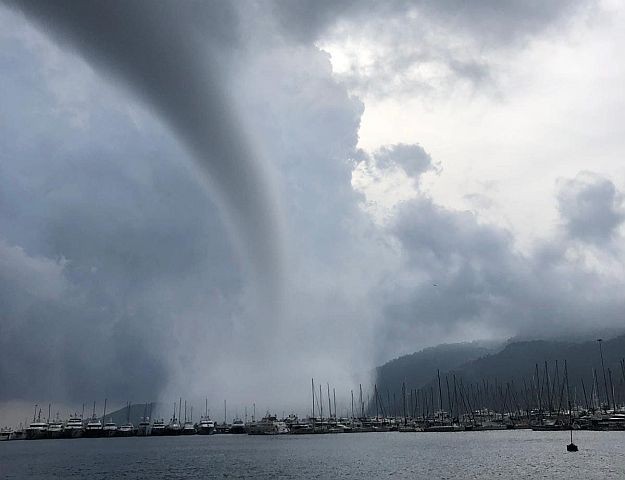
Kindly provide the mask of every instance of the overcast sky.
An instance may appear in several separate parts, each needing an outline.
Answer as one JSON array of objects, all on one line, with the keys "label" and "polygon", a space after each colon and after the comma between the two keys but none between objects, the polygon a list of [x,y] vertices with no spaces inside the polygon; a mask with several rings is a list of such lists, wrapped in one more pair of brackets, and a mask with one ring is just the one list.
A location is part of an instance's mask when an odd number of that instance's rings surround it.
[{"label": "overcast sky", "polygon": [[625,154],[625,10],[620,2],[581,0],[541,2],[446,1],[250,2],[7,2],[0,10],[0,404],[6,412],[17,405],[52,402],[73,405],[107,397],[117,402],[207,397],[216,409],[225,397],[240,409],[255,402],[259,409],[306,406],[311,376],[348,392],[372,367],[391,358],[444,342],[583,333],[621,325],[625,305],[624,222]]}]

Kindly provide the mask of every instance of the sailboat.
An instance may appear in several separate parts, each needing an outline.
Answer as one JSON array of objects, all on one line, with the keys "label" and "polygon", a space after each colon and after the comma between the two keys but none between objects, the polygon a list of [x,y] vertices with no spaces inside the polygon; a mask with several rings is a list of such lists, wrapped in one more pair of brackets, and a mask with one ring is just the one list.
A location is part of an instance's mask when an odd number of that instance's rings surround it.
[{"label": "sailboat", "polygon": [[152,404],[150,404],[150,411],[148,416],[148,406],[147,402],[144,406],[144,414],[138,426],[137,435],[140,436],[147,436],[151,435],[151,427],[150,420],[151,410]]},{"label": "sailboat", "polygon": [[119,427],[116,432],[116,436],[126,437],[128,436],[132,436],[136,435],[136,431],[133,424],[130,421],[130,414],[131,404],[132,403],[128,402],[127,407],[127,422]]},{"label": "sailboat", "polygon": [[35,413],[33,417],[33,420],[27,428],[26,431],[26,439],[32,440],[33,439],[42,439],[47,437],[48,423],[41,420],[41,409],[39,409],[39,413],[37,415],[37,405],[35,405]]},{"label": "sailboat", "polygon": [[215,422],[211,420],[209,415],[207,399],[206,398],[205,415],[201,416],[199,424],[197,428],[197,433],[201,435],[211,435],[216,433]]},{"label": "sailboat", "polygon": [[182,428],[179,421],[176,417],[176,403],[174,403],[173,415],[169,423],[166,427],[165,431],[165,435],[171,436],[180,435],[182,431]]},{"label": "sailboat", "polygon": [[185,435],[194,435],[196,434],[196,430],[192,420],[192,414],[193,410],[191,406],[191,417],[189,420],[187,417],[187,403],[185,399],[185,405],[184,409],[185,411],[184,416],[185,414],[185,419],[182,430],[182,434]]},{"label": "sailboat", "polygon": [[56,418],[48,421],[48,438],[55,439],[62,438],[63,434],[63,423],[60,419],[58,411],[56,414]]},{"label": "sailboat", "polygon": [[84,436],[93,438],[102,436],[103,430],[102,431],[103,425],[99,418],[97,418],[95,411],[96,403],[94,400],[92,416],[88,422],[85,428]]}]

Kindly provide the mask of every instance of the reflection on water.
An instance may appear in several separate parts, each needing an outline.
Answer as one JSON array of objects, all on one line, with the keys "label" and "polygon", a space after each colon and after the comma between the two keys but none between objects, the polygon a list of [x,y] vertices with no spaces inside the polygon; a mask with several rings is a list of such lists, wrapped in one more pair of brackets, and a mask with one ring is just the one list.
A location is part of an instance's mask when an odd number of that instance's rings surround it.
[{"label": "reflection on water", "polygon": [[625,432],[576,432],[575,441],[580,447],[579,453],[567,453],[568,432],[536,432],[521,430],[507,431],[451,433],[378,433],[268,437],[219,435],[211,436],[18,441],[0,443],[0,478],[53,478],[98,479],[121,477],[136,478],[295,478],[444,478],[562,478],[597,479],[625,477]]}]

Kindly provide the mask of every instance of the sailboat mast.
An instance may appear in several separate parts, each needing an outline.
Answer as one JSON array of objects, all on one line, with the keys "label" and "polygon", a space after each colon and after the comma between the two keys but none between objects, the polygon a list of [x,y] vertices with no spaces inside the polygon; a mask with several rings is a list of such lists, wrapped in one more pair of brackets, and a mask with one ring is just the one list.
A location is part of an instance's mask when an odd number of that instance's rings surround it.
[{"label": "sailboat mast", "polygon": [[351,392],[351,414],[352,422],[354,419],[354,402],[353,389],[349,392]]},{"label": "sailboat mast", "polygon": [[438,368],[437,370],[438,385],[439,401],[439,409],[441,413],[441,417],[442,416],[443,408],[442,390],[441,387],[440,370]]},{"label": "sailboat mast", "polygon": [[573,443],[573,432],[572,413],[572,409],[570,393],[569,381],[567,361],[565,360],[564,374],[566,380],[567,400],[569,412],[570,439],[570,445],[566,447],[568,451],[577,451],[577,447]]},{"label": "sailboat mast", "polygon": [[360,402],[361,418],[364,418],[364,408],[363,401],[362,388],[362,384],[359,384],[360,396]]},{"label": "sailboat mast", "polygon": [[312,412],[313,424],[313,428],[314,428],[315,408],[315,393],[314,382],[314,378],[311,378],[311,382],[312,398]]},{"label": "sailboat mast", "polygon": [[450,420],[451,420],[453,424],[453,410],[451,402],[451,398],[449,384],[448,377],[446,374],[445,378],[447,390],[448,404]]},{"label": "sailboat mast", "polygon": [[328,402],[329,408],[329,417],[331,420],[332,416],[332,412],[331,399],[330,394],[329,383],[327,383]]},{"label": "sailboat mast", "polygon": [[319,399],[320,411],[321,423],[323,423],[323,411],[322,392],[322,387],[320,383],[319,388]]},{"label": "sailboat mast", "polygon": [[404,420],[404,424],[405,426],[407,422],[406,407],[406,387],[405,382],[403,382],[402,389],[402,400],[403,412]]},{"label": "sailboat mast", "polygon": [[610,386],[610,391],[612,395],[612,402],[613,410],[615,413],[616,409],[615,394],[614,387],[612,379],[612,375],[611,370],[612,369],[608,368],[608,374]]}]

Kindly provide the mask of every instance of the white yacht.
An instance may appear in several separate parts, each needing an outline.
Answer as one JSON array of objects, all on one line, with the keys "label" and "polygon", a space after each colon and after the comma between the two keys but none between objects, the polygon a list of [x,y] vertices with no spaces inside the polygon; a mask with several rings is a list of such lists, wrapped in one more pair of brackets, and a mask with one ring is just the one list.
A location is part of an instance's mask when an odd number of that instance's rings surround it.
[{"label": "white yacht", "polygon": [[41,409],[39,409],[37,415],[37,405],[35,405],[35,412],[33,416],[33,420],[25,430],[25,437],[30,440],[35,439],[41,439],[47,437],[47,430],[48,426],[47,422],[41,421]]},{"label": "white yacht", "polygon": [[247,431],[245,423],[239,418],[235,418],[232,423],[230,427],[230,433],[235,434],[242,434],[247,433]]},{"label": "white yacht", "polygon": [[170,421],[165,430],[165,434],[170,436],[175,435],[180,435],[182,432],[182,427],[180,423],[176,417],[173,417]]},{"label": "white yacht", "polygon": [[62,438],[63,434],[63,422],[59,419],[59,415],[57,412],[56,419],[48,422],[48,438],[55,439]]},{"label": "white yacht", "polygon": [[109,418],[109,421],[104,424],[102,431],[103,436],[108,437],[110,437],[115,436],[118,429],[117,424],[113,422],[111,418]]},{"label": "white yacht", "polygon": [[66,438],[79,438],[83,436],[83,422],[82,418],[75,414],[71,416],[64,426],[63,435]]},{"label": "white yacht", "polygon": [[216,433],[216,426],[214,421],[210,419],[208,407],[208,401],[206,397],[205,402],[205,415],[201,416],[199,424],[197,426],[197,433],[201,435],[211,435]]},{"label": "white yacht", "polygon": [[37,439],[42,439],[47,438],[47,434],[48,426],[47,422],[42,422],[40,418],[30,423],[26,430],[26,439],[30,440]]},{"label": "white yacht", "polygon": [[96,403],[94,400],[93,406],[93,410],[91,418],[88,421],[84,432],[84,436],[89,437],[98,437],[102,436],[102,427],[103,429],[102,423],[98,417],[96,417],[95,408],[96,410]]},{"label": "white yacht", "polygon": [[137,434],[139,436],[149,436],[152,434],[151,429],[152,431],[152,426],[150,422],[150,418],[148,417],[143,417],[139,423],[138,425]]},{"label": "white yacht", "polygon": [[125,423],[118,428],[116,432],[116,436],[132,436],[136,435],[136,432],[133,424],[131,423]]},{"label": "white yacht", "polygon": [[197,433],[201,435],[211,435],[216,433],[215,422],[207,416],[202,416],[198,425]]},{"label": "white yacht", "polygon": [[126,423],[122,425],[118,428],[116,432],[116,436],[132,436],[136,435],[136,431],[133,425],[130,420],[131,414],[131,402],[127,402],[127,419]]},{"label": "white yacht", "polygon": [[183,426],[182,430],[182,434],[185,435],[194,435],[196,434],[196,430],[194,425],[192,421],[186,421]]},{"label": "white yacht", "polygon": [[163,419],[159,419],[161,420],[155,420],[151,427],[150,434],[152,436],[160,436],[165,435],[166,431],[166,425]]},{"label": "white yacht", "polygon": [[248,430],[248,434],[253,435],[270,435],[289,434],[289,429],[284,421],[279,421],[275,415],[270,415],[268,414],[258,422],[250,424]]},{"label": "white yacht", "polygon": [[13,431],[11,427],[2,427],[0,430],[0,441],[6,441],[10,440],[12,435]]},{"label": "white yacht", "polygon": [[96,417],[92,417],[88,422],[85,428],[84,436],[93,438],[94,437],[98,437],[102,436],[103,430],[103,426],[101,421]]},{"label": "white yacht", "polygon": [[149,404],[149,411],[148,408],[148,403],[144,403],[144,409],[143,416],[140,421],[138,425],[137,434],[139,436],[150,436],[152,427],[150,420],[150,417],[152,413],[152,403]]}]

